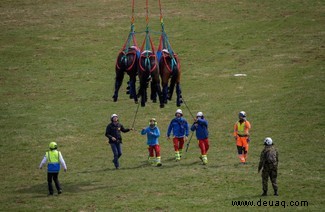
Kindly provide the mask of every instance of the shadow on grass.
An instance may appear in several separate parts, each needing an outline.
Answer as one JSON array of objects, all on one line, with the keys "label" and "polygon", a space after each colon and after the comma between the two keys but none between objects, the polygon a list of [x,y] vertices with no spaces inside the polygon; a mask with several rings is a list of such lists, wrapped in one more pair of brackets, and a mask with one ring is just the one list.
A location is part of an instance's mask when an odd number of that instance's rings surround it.
[{"label": "shadow on grass", "polygon": [[[98,185],[89,181],[84,181],[86,182],[65,182],[61,183],[62,188],[63,192],[62,196],[63,196],[65,192],[70,193],[76,193],[93,191],[97,190],[108,189],[113,186],[103,185]],[[36,184],[25,188],[19,189],[16,191],[19,193],[28,194],[32,194],[32,198],[47,198],[48,196],[48,187],[47,182],[43,182],[45,183]],[[57,192],[54,183],[53,182],[54,195],[58,197]]]}]

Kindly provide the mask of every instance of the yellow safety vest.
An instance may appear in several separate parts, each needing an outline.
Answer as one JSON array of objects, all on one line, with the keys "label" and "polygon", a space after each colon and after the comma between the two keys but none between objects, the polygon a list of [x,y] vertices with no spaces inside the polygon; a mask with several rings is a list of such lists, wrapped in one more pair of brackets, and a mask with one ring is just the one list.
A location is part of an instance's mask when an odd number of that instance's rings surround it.
[{"label": "yellow safety vest", "polygon": [[237,131],[238,135],[243,135],[241,136],[246,135],[245,132],[245,122],[246,124],[245,120],[242,124],[239,122],[237,122]]},{"label": "yellow safety vest", "polygon": [[48,161],[48,172],[52,172],[55,173],[60,171],[59,153],[59,152],[60,151],[54,150],[52,151],[48,151],[46,154]]}]

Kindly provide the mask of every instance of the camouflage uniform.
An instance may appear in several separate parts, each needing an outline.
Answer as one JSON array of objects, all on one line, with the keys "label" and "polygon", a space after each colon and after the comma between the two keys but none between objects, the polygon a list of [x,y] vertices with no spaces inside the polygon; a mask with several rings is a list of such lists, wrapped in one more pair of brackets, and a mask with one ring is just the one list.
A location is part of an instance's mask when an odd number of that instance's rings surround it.
[{"label": "camouflage uniform", "polygon": [[[269,176],[274,190],[274,195],[278,195],[277,190],[278,192],[277,179],[278,159],[278,152],[274,146],[270,145],[271,146],[266,145],[262,152],[261,152],[259,165],[258,169],[258,173],[263,168],[261,176],[262,176],[262,179],[263,195],[267,195],[268,185],[268,178]],[[271,154],[275,155],[275,157],[273,161],[271,163],[268,159],[268,155]]]}]

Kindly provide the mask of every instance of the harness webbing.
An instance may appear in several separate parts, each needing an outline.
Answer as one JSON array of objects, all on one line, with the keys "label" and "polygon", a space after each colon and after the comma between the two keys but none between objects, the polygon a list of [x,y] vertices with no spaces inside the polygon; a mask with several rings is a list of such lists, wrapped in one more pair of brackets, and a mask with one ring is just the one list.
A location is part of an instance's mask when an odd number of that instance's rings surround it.
[{"label": "harness webbing", "polygon": [[[170,55],[171,59],[170,70],[169,71],[173,70],[174,66],[178,66],[179,69],[179,65],[177,60],[175,57],[174,52],[168,39],[168,37],[165,31],[163,19],[163,16],[161,2],[162,1],[158,0],[160,12],[161,31],[161,34],[159,44],[158,51],[162,51],[162,49],[167,49]],[[169,70],[169,67],[168,68]]]}]

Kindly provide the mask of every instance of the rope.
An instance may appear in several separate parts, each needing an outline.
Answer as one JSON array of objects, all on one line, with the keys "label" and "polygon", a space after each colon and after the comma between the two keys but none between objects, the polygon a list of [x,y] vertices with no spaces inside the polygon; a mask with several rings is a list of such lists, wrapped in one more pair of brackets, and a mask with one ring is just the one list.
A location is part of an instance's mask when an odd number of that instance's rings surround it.
[{"label": "rope", "polygon": [[135,1],[133,0],[132,1],[132,12],[131,23],[133,26],[134,23],[134,19],[135,21],[134,16],[134,7],[135,3],[134,5]]},{"label": "rope", "polygon": [[132,125],[131,129],[132,128],[134,128],[134,126],[136,118],[138,112],[139,106],[141,104],[138,104],[135,114],[134,119]]},{"label": "rope", "polygon": [[159,0],[158,3],[159,3],[160,15],[160,21],[163,26],[163,15],[162,10],[161,1]]},{"label": "rope", "polygon": [[146,23],[148,28],[149,19],[148,12],[149,14],[148,9],[148,0],[146,0]]},{"label": "rope", "polygon": [[194,133],[195,132],[192,132],[189,140],[186,145],[186,152],[187,152],[192,138]]},{"label": "rope", "polygon": [[195,119],[189,108],[186,103],[183,97],[182,96],[182,100],[188,110],[190,114],[194,121],[194,119]]},{"label": "rope", "polygon": [[[187,152],[191,141],[193,136],[194,132],[192,131],[190,138],[188,141],[186,145],[186,152]],[[188,110],[190,114],[194,121],[194,117],[186,103],[183,97],[182,96],[182,100]]]}]

